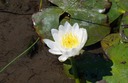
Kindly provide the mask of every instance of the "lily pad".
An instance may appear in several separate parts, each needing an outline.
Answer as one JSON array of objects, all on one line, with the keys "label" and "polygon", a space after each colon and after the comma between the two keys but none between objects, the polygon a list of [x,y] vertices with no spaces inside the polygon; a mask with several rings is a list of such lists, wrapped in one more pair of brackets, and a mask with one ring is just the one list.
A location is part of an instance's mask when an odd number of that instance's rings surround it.
[{"label": "lily pad", "polygon": [[128,83],[128,78],[127,80],[128,76],[128,43],[118,43],[120,44],[116,44],[107,51],[107,53],[112,61],[113,61],[112,71],[110,72],[112,72],[112,76],[107,76],[103,78],[109,83]]},{"label": "lily pad", "polygon": [[118,6],[120,6],[123,10],[128,11],[128,7],[127,0],[115,0],[115,2],[116,2]]},{"label": "lily pad", "polygon": [[[68,12],[71,16],[71,18],[67,20],[67,18],[66,21],[69,21],[72,25],[77,22],[80,26],[80,27],[85,28],[87,29],[88,35],[88,40],[86,45],[90,45],[95,43],[99,41],[103,38],[108,34],[109,34],[110,30],[110,29],[106,24],[106,16],[102,14],[96,13],[90,10],[91,11],[85,10],[80,9],[76,10],[71,10]],[[59,22],[60,16],[65,12],[59,8],[53,7],[55,8],[48,8],[41,12],[39,12],[33,15],[32,18],[34,22],[36,31],[39,35],[40,36],[42,37],[40,38],[47,38],[52,39],[51,30],[53,28],[59,29],[58,28],[58,27],[60,23],[63,24],[63,21],[61,22]],[[86,12],[88,11],[88,13]],[[63,19],[64,20],[66,18]]]},{"label": "lily pad", "polygon": [[52,39],[51,30],[53,28],[54,28],[58,29],[59,23],[59,18],[62,13],[63,15],[63,12],[60,8],[56,7],[52,8],[48,8],[40,12],[38,12],[32,15],[32,18],[35,29],[38,34],[41,38],[47,38]]},{"label": "lily pad", "polygon": [[108,15],[109,19],[109,23],[111,23],[118,18],[121,14],[125,13],[125,11],[118,6],[120,5],[116,5],[118,4],[114,1],[116,0],[109,0],[112,2],[112,6],[111,6],[110,10],[107,15]]},{"label": "lily pad", "polygon": [[64,10],[65,11],[71,8],[77,8],[78,7],[78,3],[77,5],[78,1],[76,0],[49,0],[50,2],[56,5],[60,8]]},{"label": "lily pad", "polygon": [[[101,79],[105,76],[110,76],[112,75],[110,71],[111,71],[112,61],[108,60],[105,59],[102,54],[96,54],[88,52],[84,52],[83,54],[78,56],[78,57],[75,58],[76,63],[76,67],[78,72],[77,71],[79,78],[80,76],[81,82],[82,83],[84,83],[89,82],[94,83],[100,80],[103,80]],[[72,76],[72,69],[73,68],[69,69],[69,72]],[[71,63],[68,63],[68,64],[66,62],[65,65],[67,64],[68,65]]]},{"label": "lily pad", "polygon": [[108,2],[104,0],[99,0],[101,1],[95,0],[49,0],[50,2],[56,5],[61,8],[65,11],[67,11],[71,9],[75,9],[79,8],[82,9],[80,8],[84,9],[88,9],[90,10],[97,11],[98,13],[99,10],[104,9],[106,5]]},{"label": "lily pad", "polygon": [[127,80],[128,74],[128,43],[126,43],[122,42],[122,36],[118,33],[114,33],[116,34],[111,34],[106,37],[102,40],[101,44],[105,52],[113,63],[112,69],[111,74],[112,72],[112,76],[105,76],[103,79],[107,81],[107,83],[128,83],[128,78]]}]

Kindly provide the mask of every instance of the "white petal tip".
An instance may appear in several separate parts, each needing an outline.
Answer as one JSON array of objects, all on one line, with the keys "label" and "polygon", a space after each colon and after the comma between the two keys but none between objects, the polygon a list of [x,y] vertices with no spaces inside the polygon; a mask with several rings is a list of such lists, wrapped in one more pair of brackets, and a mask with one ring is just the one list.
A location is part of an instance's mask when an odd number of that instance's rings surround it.
[{"label": "white petal tip", "polygon": [[42,39],[42,40],[45,44],[48,40],[49,39]]},{"label": "white petal tip", "polygon": [[65,23],[66,24],[70,24],[67,20]]},{"label": "white petal tip", "polygon": [[63,62],[67,60],[69,58],[65,56],[61,56],[57,59],[61,62]]},{"label": "white petal tip", "polygon": [[49,52],[53,54],[60,55],[62,54],[60,50],[58,49],[59,50],[55,49],[49,49]]},{"label": "white petal tip", "polygon": [[66,21],[64,25],[64,27],[71,27],[70,23],[67,21]]}]

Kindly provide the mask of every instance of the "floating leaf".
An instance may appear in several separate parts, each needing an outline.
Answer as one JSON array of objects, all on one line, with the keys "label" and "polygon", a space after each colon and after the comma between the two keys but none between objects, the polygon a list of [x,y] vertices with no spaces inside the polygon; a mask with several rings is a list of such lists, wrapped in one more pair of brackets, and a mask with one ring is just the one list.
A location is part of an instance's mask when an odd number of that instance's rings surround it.
[{"label": "floating leaf", "polygon": [[65,11],[67,11],[71,9],[78,9],[76,8],[82,9],[80,8],[84,9],[88,9],[90,10],[97,11],[97,13],[100,9],[104,9],[106,5],[108,2],[104,0],[99,0],[101,1],[95,0],[49,0],[50,2],[56,5],[61,8]]},{"label": "floating leaf", "polygon": [[[63,15],[65,10],[63,10],[57,7],[49,8],[47,8],[41,12],[39,12],[35,14],[32,16],[35,26],[36,31],[39,35],[40,36],[43,38],[49,38],[51,39],[52,37],[50,32],[52,28],[56,28],[56,30],[61,22],[62,26],[64,23],[62,22],[68,21],[66,20],[71,21],[69,22],[73,24],[72,25],[77,22],[80,26],[81,27],[86,28],[88,33],[88,40],[86,44],[86,46],[89,45],[94,44],[99,41],[103,39],[106,35],[110,33],[110,29],[107,24],[107,22],[106,24],[107,19],[106,15],[101,14],[92,10],[83,8],[79,8],[81,6],[82,6],[83,2],[82,3],[74,0],[69,1],[67,0],[64,1],[58,0],[58,2],[55,0],[50,0],[51,2],[56,3],[57,3],[56,5],[62,4],[61,5],[67,8],[66,6],[68,6],[70,4],[75,2],[77,4],[73,4],[74,7],[72,9],[68,9],[66,12],[70,15],[71,15],[71,18],[67,19],[64,18],[60,19],[62,15]],[[88,6],[90,6],[92,4],[88,1],[83,1],[87,3],[88,3]],[[92,5],[93,4],[96,4],[96,1],[93,0],[93,1]],[[98,0],[97,4],[99,2]],[[74,8],[77,7],[78,7],[78,8]],[[100,7],[99,5],[98,7]]]},{"label": "floating leaf", "polygon": [[[96,13],[92,11],[78,9],[79,10],[70,10],[69,13],[71,16],[70,23],[74,24],[75,23],[77,22],[80,26],[81,27],[86,28],[88,32],[88,35],[89,37],[86,45],[90,45],[95,43],[99,41],[103,38],[108,34],[109,34],[110,30],[109,26],[108,28],[105,22],[106,18],[106,16],[102,14]],[[41,12],[39,12],[33,15],[33,18],[35,26],[36,31],[39,35],[40,36],[43,38],[50,38],[50,39],[52,38],[51,34],[51,30],[52,28],[56,28],[57,29],[59,25],[59,21],[60,17],[64,12],[61,9],[57,8],[49,8]],[[62,21],[61,24],[63,24]],[[88,11],[88,13],[86,12]]]},{"label": "floating leaf", "polygon": [[107,82],[108,83],[128,83],[128,78],[127,80],[128,74],[127,75],[128,71],[128,43],[124,43],[120,42],[122,41],[122,38],[120,34],[118,33],[114,34],[111,34],[106,37],[102,40],[101,44],[105,52],[113,63],[112,69],[111,74],[112,72],[112,76],[105,76],[104,78]]},{"label": "floating leaf", "polygon": [[[99,54],[95,54],[87,52],[84,52],[83,54],[78,57],[76,57],[76,66],[78,73],[79,76],[82,82],[80,83],[86,83],[86,81],[93,83],[98,82],[96,81],[102,80],[103,76],[111,76],[111,72],[109,71],[111,71],[112,61],[108,61],[103,58],[103,55]],[[72,69],[69,70],[68,68],[69,71],[71,75],[72,73]],[[66,64],[68,65],[71,63]]]},{"label": "floating leaf", "polygon": [[122,14],[125,12],[125,11],[118,6],[114,0],[109,0],[112,2],[112,6],[111,6],[110,10],[107,15],[108,15],[109,19],[109,23],[111,23],[115,20]]},{"label": "floating leaf", "polygon": [[127,0],[115,0],[115,1],[119,7],[123,10],[128,11],[128,7]]},{"label": "floating leaf", "polygon": [[103,78],[109,83],[128,83],[128,78],[127,80],[128,76],[128,43],[118,43],[120,44],[116,44],[107,51],[107,53],[112,61],[113,61],[112,72],[112,76],[107,76]]},{"label": "floating leaf", "polygon": [[79,2],[76,0],[49,0],[50,2],[56,5],[65,11],[66,10],[71,8],[75,8],[79,5],[77,3]]},{"label": "floating leaf", "polygon": [[59,8],[55,7],[53,8],[48,8],[40,12],[33,14],[32,18],[33,20],[36,31],[39,35],[40,37],[45,38],[50,38],[51,39],[52,38],[51,31],[52,28],[56,28],[57,29],[59,25],[59,18],[62,13],[63,15],[63,11]]},{"label": "floating leaf", "polygon": [[73,75],[69,73],[69,69],[70,70],[72,66],[71,65],[69,61],[68,63],[64,63],[63,66],[64,71],[66,75],[70,78],[74,79],[74,76]]}]

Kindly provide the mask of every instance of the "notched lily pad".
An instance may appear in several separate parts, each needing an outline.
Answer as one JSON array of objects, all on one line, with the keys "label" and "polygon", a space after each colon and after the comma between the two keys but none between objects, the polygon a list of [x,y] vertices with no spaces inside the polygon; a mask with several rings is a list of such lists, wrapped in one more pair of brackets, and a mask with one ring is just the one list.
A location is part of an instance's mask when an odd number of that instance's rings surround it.
[{"label": "notched lily pad", "polygon": [[57,29],[59,25],[59,18],[62,13],[63,15],[63,11],[59,8],[55,7],[53,8],[48,8],[40,12],[38,12],[32,15],[32,19],[34,24],[34,28],[35,26],[36,31],[39,35],[40,36],[43,38],[47,38],[52,39],[51,30],[52,28],[56,28]]},{"label": "notched lily pad", "polygon": [[[48,0],[51,2],[57,5],[58,5],[58,7],[48,8],[47,8],[41,12],[39,12],[35,14],[32,16],[36,31],[42,38],[49,38],[51,39],[52,37],[50,32],[52,28],[56,28],[57,29],[59,25],[59,23],[64,24],[64,20],[67,21],[68,21],[73,25],[74,23],[78,23],[79,24],[81,28],[86,28],[88,33],[88,40],[86,44],[86,46],[93,44],[94,44],[99,41],[103,38],[108,34],[110,33],[110,29],[107,24],[107,19],[106,15],[101,14],[92,10],[91,11],[88,7],[93,7],[92,6],[92,3],[94,6],[94,4],[98,6],[100,8],[102,4],[96,4],[101,2],[93,0],[91,1],[85,1],[69,0]],[[65,13],[63,12],[67,12],[71,17],[70,19],[66,19],[64,18],[60,20],[60,17]],[[72,3],[73,7],[69,8],[66,6],[70,6]],[[65,11],[64,8],[65,8],[69,9]],[[87,7],[88,5],[87,9],[86,7],[85,9],[85,3]],[[76,4],[73,4],[74,3]]]},{"label": "notched lily pad", "polygon": [[107,76],[103,78],[109,83],[128,83],[128,78],[127,80],[128,76],[128,43],[120,43],[118,44],[117,44],[110,48],[107,52],[108,55],[113,62],[112,71],[112,76]]},{"label": "notched lily pad", "polygon": [[111,73],[112,71],[112,76],[105,76],[104,79],[109,83],[128,83],[127,76],[128,78],[127,72],[128,74],[128,55],[127,57],[128,53],[128,43],[126,43],[122,42],[122,38],[124,37],[121,36],[121,32],[120,34],[118,33],[114,34],[111,34],[106,37],[102,40],[101,44],[105,52],[108,56],[113,62],[112,70]]},{"label": "notched lily pad", "polygon": [[110,28],[107,26],[106,21],[106,15],[101,14],[97,13],[94,12],[90,10],[91,11],[85,10],[87,9],[81,10],[83,9],[73,10],[69,10],[68,14],[72,16],[68,18],[70,19],[67,19],[63,18],[60,23],[60,18],[64,13],[64,11],[59,8],[53,7],[55,8],[48,8],[41,12],[39,12],[33,15],[32,17],[35,27],[36,31],[39,35],[40,36],[43,38],[48,38],[52,39],[51,33],[51,29],[54,28],[58,29],[59,23],[64,24],[63,20],[65,20],[65,21],[69,21],[73,26],[74,23],[78,23],[79,24],[81,28],[86,28],[88,33],[88,40],[86,44],[86,46],[89,45],[93,44],[99,41],[103,38],[108,34],[110,33]]}]

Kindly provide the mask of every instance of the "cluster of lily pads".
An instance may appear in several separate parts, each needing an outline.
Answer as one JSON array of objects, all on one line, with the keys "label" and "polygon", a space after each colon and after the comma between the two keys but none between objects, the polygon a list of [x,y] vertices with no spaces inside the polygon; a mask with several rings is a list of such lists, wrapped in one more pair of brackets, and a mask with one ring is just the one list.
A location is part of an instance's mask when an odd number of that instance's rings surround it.
[{"label": "cluster of lily pads", "polygon": [[[43,40],[45,38],[53,40],[52,39],[51,29],[58,29],[59,25],[63,25],[67,20],[72,26],[74,23],[78,23],[80,27],[85,28],[87,31],[88,35],[88,39],[85,45],[85,48],[91,46],[92,46],[100,42],[102,48],[104,52],[99,54],[88,51],[85,50],[83,53],[76,57],[75,56],[76,63],[77,73],[80,79],[81,83],[89,82],[93,82],[93,83],[97,82],[101,80],[106,80],[107,83],[128,83],[128,54],[128,12],[127,14],[128,9],[127,0],[49,0],[49,1],[52,5],[47,8],[43,9],[37,13],[33,14],[32,18],[34,25],[35,29],[38,34]],[[73,73],[73,70],[70,61],[68,61],[68,60],[64,62],[64,67],[65,71],[68,75],[68,76],[72,77]]]}]

